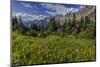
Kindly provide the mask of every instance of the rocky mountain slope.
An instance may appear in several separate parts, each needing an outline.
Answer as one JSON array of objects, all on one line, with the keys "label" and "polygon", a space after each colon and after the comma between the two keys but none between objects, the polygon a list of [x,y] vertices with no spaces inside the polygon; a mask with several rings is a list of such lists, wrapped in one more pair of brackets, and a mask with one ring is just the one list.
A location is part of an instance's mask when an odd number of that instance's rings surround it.
[{"label": "rocky mountain slope", "polygon": [[95,21],[96,21],[95,16],[96,18],[96,7],[94,6],[87,6],[81,10],[79,11],[81,12],[75,13],[70,13],[69,15],[63,16],[59,16],[55,17],[56,22],[57,21],[60,21],[61,24],[63,24],[65,20],[69,21],[70,20],[71,22],[74,17],[75,15],[75,19],[78,21],[82,20],[80,19],[85,17],[86,17],[86,16],[90,18],[90,20]]},{"label": "rocky mountain slope", "polygon": [[[89,18],[91,21],[96,21],[95,17],[96,17],[96,7],[95,6],[85,6],[86,7],[80,10],[79,12],[76,13],[69,13],[69,14],[67,14],[67,15],[63,16],[62,15],[58,15],[54,17],[56,21],[59,21],[62,26],[66,19],[66,21],[71,21],[71,22],[73,21],[73,18],[75,18],[76,21],[80,21],[81,20],[81,18],[85,18],[86,16],[89,17]],[[47,25],[49,20],[50,20],[51,17],[46,18],[41,20],[34,20],[34,21],[29,22],[29,21],[24,24],[29,27],[31,25],[31,23],[36,23],[38,26],[44,25],[46,28]],[[76,16],[74,17],[74,16]]]}]

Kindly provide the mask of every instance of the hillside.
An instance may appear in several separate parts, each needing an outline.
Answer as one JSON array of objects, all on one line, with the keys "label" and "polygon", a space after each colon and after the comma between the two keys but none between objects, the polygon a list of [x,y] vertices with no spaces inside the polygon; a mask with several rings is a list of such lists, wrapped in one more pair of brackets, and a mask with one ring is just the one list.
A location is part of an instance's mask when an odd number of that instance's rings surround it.
[{"label": "hillside", "polygon": [[96,7],[94,6],[87,6],[81,10],[77,13],[71,13],[65,16],[59,16],[55,17],[56,22],[57,21],[61,21],[60,22],[62,25],[66,19],[67,21],[70,20],[72,21],[74,14],[76,17],[77,22],[78,21],[82,20],[80,19],[83,18],[87,16],[89,17],[91,21],[95,21],[96,11]]}]

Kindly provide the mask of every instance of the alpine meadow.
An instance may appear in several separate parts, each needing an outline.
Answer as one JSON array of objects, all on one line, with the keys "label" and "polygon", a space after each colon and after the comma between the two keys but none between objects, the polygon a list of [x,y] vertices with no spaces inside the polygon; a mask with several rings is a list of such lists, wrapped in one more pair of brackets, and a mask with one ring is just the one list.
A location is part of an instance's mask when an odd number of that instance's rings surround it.
[{"label": "alpine meadow", "polygon": [[11,33],[12,37],[11,39],[12,43],[11,45],[12,49],[11,52],[11,56],[12,66],[16,66],[29,65],[51,64],[65,63],[82,62],[87,62],[96,61],[96,6],[92,5],[84,5],[66,4],[49,3],[37,2],[32,2],[16,1],[12,1],[12,7],[11,26],[12,30]]}]

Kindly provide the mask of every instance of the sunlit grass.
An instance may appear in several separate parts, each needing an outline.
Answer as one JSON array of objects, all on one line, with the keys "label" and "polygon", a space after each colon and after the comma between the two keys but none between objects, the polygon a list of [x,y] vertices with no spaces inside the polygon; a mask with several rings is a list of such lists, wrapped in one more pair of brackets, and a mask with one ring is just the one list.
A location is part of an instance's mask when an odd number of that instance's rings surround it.
[{"label": "sunlit grass", "polygon": [[95,44],[95,40],[87,39],[89,40],[85,39],[78,39],[73,36],[67,36],[63,37],[54,35],[50,35],[44,38],[36,37],[20,35],[14,32],[12,37],[12,60],[13,64],[18,65],[23,65],[38,64],[56,63],[71,62],[87,61],[93,61],[97,60],[95,58],[95,48],[96,50]]}]

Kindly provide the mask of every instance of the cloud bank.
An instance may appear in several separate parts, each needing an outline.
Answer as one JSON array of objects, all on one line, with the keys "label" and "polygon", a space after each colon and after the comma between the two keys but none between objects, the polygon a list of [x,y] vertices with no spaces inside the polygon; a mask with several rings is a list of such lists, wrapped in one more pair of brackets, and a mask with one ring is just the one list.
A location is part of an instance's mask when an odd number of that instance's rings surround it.
[{"label": "cloud bank", "polygon": [[25,13],[16,13],[15,16],[19,17],[17,16],[21,16],[23,20],[30,20],[28,21],[37,20],[41,20],[47,17],[43,15],[33,15]]},{"label": "cloud bank", "polygon": [[28,8],[32,8],[32,6],[30,4],[26,3],[22,3],[23,6]]},{"label": "cloud bank", "polygon": [[22,16],[22,19],[25,20],[41,20],[47,17],[55,16],[60,15],[64,16],[70,13],[73,13],[81,11],[79,10],[85,8],[85,6],[80,6],[80,5],[77,7],[71,5],[57,4],[43,3],[36,3],[32,2],[34,3],[25,2],[21,2],[20,5],[17,6],[20,6],[16,9],[21,8],[15,12],[15,15],[18,16]]},{"label": "cloud bank", "polygon": [[[41,5],[47,9],[49,10],[45,11],[46,12],[49,14],[54,16],[55,15],[61,15],[65,16],[67,14],[71,12],[78,12],[79,10],[79,8],[75,8],[73,7],[69,8],[64,6],[65,5],[57,4],[47,4],[41,3]],[[50,10],[52,11],[47,11]]]}]

